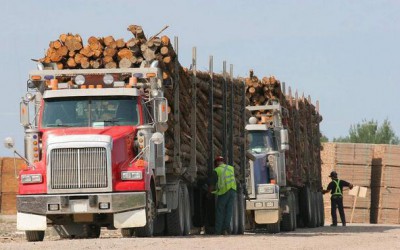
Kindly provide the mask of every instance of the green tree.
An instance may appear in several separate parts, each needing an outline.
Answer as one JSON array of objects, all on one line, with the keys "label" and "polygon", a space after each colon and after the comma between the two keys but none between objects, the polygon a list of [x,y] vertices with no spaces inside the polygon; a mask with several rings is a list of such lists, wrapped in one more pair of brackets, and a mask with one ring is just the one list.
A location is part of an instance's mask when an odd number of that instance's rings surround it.
[{"label": "green tree", "polygon": [[373,120],[368,121],[364,119],[362,122],[351,126],[349,131],[349,135],[345,137],[334,138],[333,141],[336,142],[342,142],[361,143],[384,144],[400,144],[400,139],[396,135],[394,131],[391,126],[390,122],[386,118],[381,126],[379,126],[378,122],[372,119]]},{"label": "green tree", "polygon": [[320,141],[322,143],[330,142],[329,141],[328,137],[327,137],[323,134],[321,134]]}]

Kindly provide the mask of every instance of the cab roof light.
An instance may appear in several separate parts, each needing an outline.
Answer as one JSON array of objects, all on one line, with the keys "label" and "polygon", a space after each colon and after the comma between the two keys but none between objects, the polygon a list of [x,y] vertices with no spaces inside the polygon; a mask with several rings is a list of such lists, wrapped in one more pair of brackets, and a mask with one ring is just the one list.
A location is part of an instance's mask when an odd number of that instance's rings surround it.
[{"label": "cab roof light", "polygon": [[40,81],[42,79],[40,75],[33,75],[32,77],[31,75],[31,80],[36,81]]},{"label": "cab roof light", "polygon": [[104,84],[109,85],[111,85],[114,81],[114,77],[110,74],[105,74],[103,78],[103,80]]},{"label": "cab roof light", "polygon": [[83,75],[77,75],[74,80],[77,85],[82,85],[84,84],[86,79],[85,78]]}]

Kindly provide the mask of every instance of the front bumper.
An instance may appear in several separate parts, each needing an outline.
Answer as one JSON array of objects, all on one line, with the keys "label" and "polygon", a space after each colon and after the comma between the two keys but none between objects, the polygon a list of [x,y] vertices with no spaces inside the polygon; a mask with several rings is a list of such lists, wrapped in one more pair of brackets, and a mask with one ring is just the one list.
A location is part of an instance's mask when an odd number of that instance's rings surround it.
[{"label": "front bumper", "polygon": [[[146,208],[146,192],[136,192],[134,193],[115,193],[93,194],[75,194],[43,195],[17,195],[17,211],[21,213],[26,213],[40,215],[63,214],[90,213],[119,213],[131,210]],[[109,209],[100,208],[100,203],[104,204],[109,203]],[[50,206],[54,209],[58,205],[59,210],[50,210]]]},{"label": "front bumper", "polygon": [[246,203],[246,210],[278,210],[279,208],[279,199],[256,199],[254,200],[247,200]]}]

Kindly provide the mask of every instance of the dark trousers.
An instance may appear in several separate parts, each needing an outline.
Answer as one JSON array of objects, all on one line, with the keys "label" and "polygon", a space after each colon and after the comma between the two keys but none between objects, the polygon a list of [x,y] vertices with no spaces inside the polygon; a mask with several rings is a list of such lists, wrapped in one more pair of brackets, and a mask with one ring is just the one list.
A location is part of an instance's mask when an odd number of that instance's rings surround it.
[{"label": "dark trousers", "polygon": [[220,234],[224,231],[230,232],[230,225],[232,217],[234,201],[235,201],[236,191],[232,189],[231,189],[224,194],[217,197],[216,210],[215,232],[215,234]]},{"label": "dark trousers", "polygon": [[337,219],[336,208],[338,208],[341,220],[343,225],[347,224],[346,223],[345,215],[343,205],[343,197],[341,196],[337,196],[333,195],[331,198],[331,208],[332,224],[337,225]]}]

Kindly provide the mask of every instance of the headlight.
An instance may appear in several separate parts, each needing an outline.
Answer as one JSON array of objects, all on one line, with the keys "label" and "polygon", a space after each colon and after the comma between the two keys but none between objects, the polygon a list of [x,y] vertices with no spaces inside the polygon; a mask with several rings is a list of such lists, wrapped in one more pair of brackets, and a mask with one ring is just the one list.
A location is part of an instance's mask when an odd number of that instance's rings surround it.
[{"label": "headlight", "polygon": [[22,184],[37,183],[41,183],[42,181],[42,175],[40,174],[28,174],[26,175],[21,175],[21,182]]},{"label": "headlight", "polygon": [[268,160],[271,166],[272,165],[274,164],[276,159],[275,155],[271,155],[273,154],[269,155],[268,156]]},{"label": "headlight", "polygon": [[141,180],[143,178],[142,173],[142,171],[122,171],[121,174],[121,180]]},{"label": "headlight", "polygon": [[274,185],[259,185],[257,189],[257,193],[260,194],[273,194],[275,191],[275,189]]}]

